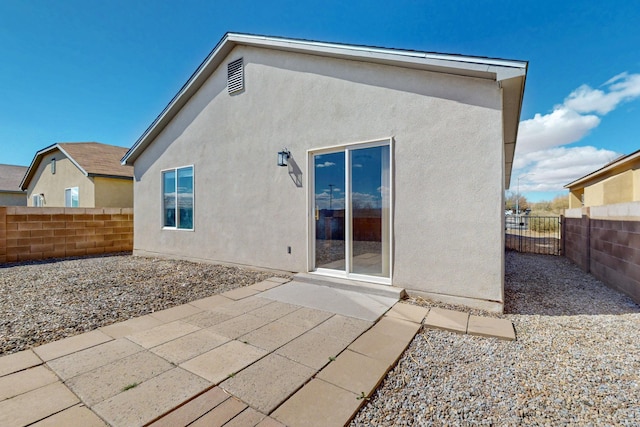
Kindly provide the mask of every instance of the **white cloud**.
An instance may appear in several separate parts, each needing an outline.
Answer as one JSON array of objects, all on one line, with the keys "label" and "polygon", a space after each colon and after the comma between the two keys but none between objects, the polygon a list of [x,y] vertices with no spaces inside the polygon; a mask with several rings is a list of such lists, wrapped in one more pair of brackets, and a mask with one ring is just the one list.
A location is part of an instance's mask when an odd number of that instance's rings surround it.
[{"label": "white cloud", "polygon": [[316,164],[317,169],[318,168],[321,168],[335,166],[335,163],[333,162],[326,161],[323,163]]},{"label": "white cloud", "polygon": [[520,121],[518,141],[514,159],[511,186],[514,191],[520,176],[520,192],[534,192],[563,191],[563,186],[572,181],[598,169],[621,154],[608,150],[591,146],[573,147],[569,148],[563,146],[580,141],[599,125],[602,117],[612,111],[624,102],[628,102],[640,97],[640,74],[631,74],[624,72],[613,77],[596,89],[586,85],[582,85],[570,93],[561,105],[555,106],[549,114],[537,114],[531,119]]},{"label": "white cloud", "polygon": [[557,147],[530,153],[526,155],[530,167],[523,169],[513,169],[510,191],[517,191],[518,177],[520,177],[519,190],[522,193],[538,191],[542,192],[563,191],[565,185],[581,177],[598,169],[618,157],[619,153],[610,150],[587,146],[582,147]]}]

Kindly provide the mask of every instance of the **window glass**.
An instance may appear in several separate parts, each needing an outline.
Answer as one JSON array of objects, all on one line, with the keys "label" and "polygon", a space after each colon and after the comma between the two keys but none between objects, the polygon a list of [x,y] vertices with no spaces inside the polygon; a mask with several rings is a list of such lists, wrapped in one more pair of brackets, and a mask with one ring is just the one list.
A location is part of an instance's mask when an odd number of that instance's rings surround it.
[{"label": "window glass", "polygon": [[166,171],[162,173],[163,179],[163,226],[168,227],[176,227],[176,217],[175,213],[176,205],[176,193],[175,189],[176,185],[176,173],[175,169],[170,171]]},{"label": "window glass", "polygon": [[177,170],[178,183],[177,187],[178,197],[178,215],[179,219],[178,224],[178,228],[185,229],[193,229],[193,167],[188,167],[186,168],[182,168]]},{"label": "window glass", "polygon": [[163,226],[181,229],[193,230],[194,181],[193,167],[185,167],[163,172]]},{"label": "window glass", "polygon": [[79,207],[79,194],[78,187],[75,187],[71,188],[65,189],[65,207]]}]

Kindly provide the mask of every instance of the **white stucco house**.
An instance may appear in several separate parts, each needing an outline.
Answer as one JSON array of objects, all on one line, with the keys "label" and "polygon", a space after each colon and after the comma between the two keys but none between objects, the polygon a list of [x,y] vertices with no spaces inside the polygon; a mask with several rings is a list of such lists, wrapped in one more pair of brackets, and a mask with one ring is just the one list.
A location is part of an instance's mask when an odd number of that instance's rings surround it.
[{"label": "white stucco house", "polygon": [[123,158],[123,164],[134,165],[134,254],[221,262],[306,273],[405,288],[410,294],[497,311],[503,310],[504,254],[504,188],[509,185],[528,62],[369,47],[228,33]]}]

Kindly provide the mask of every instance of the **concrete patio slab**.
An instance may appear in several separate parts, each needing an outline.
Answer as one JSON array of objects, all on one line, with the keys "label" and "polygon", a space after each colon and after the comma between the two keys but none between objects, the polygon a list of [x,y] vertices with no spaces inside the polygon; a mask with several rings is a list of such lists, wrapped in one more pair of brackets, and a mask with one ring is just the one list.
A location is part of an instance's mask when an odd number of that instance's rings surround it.
[{"label": "concrete patio slab", "polygon": [[148,427],[165,427],[186,426],[200,417],[226,400],[231,396],[218,387],[213,387],[159,419],[151,423]]},{"label": "concrete patio slab", "polygon": [[274,321],[265,325],[238,338],[238,340],[271,352],[298,337],[309,329],[288,323]]},{"label": "concrete patio slab", "polygon": [[292,394],[317,372],[315,370],[292,361],[276,354],[270,354],[247,368],[233,377],[226,380],[220,386],[261,412],[268,414]]},{"label": "concrete patio slab", "polygon": [[201,329],[194,325],[178,320],[158,326],[154,328],[127,336],[128,339],[148,349],[159,345]]},{"label": "concrete patio slab", "polygon": [[342,341],[352,341],[371,327],[375,323],[368,321],[347,317],[340,315],[335,315],[330,318],[313,329],[313,332],[324,334],[335,338]]},{"label": "concrete patio slab", "polygon": [[61,379],[66,380],[81,374],[92,370],[144,350],[144,348],[124,338],[111,341],[74,353],[50,361],[46,363]]},{"label": "concrete patio slab", "polygon": [[469,315],[470,314],[461,312],[450,310],[435,307],[430,309],[430,310],[424,321],[424,325],[431,328],[440,329],[465,334],[467,330],[467,326]]},{"label": "concrete patio slab", "polygon": [[266,305],[250,312],[252,315],[265,318],[271,320],[276,320],[281,318],[301,308],[299,306],[290,304],[277,301],[272,301],[271,304]]},{"label": "concrete patio slab", "polygon": [[330,312],[306,307],[303,307],[281,318],[280,321],[311,328],[316,326],[333,316],[335,314]]},{"label": "concrete patio slab", "polygon": [[0,401],[17,396],[30,391],[59,381],[58,377],[51,371],[44,366],[40,365],[5,376],[0,378]]},{"label": "concrete patio slab", "polygon": [[56,341],[33,348],[33,351],[44,361],[48,361],[63,356],[91,347],[104,343],[113,339],[112,337],[98,330],[89,332]]},{"label": "concrete patio slab", "polygon": [[147,351],[142,351],[102,366],[96,369],[77,376],[67,381],[66,385],[77,394],[85,404],[91,406],[118,394],[125,388],[134,384],[139,384],[173,368],[172,364],[161,358]]},{"label": "concrete patio slab", "polygon": [[262,298],[259,296],[253,296],[237,301],[232,304],[228,304],[219,306],[212,309],[215,312],[225,313],[234,317],[244,314],[252,312],[257,309],[273,303],[273,300]]},{"label": "concrete patio slab", "polygon": [[214,295],[212,296],[193,301],[188,303],[204,310],[210,310],[216,307],[223,306],[221,305],[227,304],[234,301],[221,295]]},{"label": "concrete patio slab", "polygon": [[335,357],[347,347],[350,341],[342,341],[330,336],[310,331],[295,339],[277,350],[276,353],[294,361],[314,369],[319,370],[330,362],[330,357]]},{"label": "concrete patio slab", "polygon": [[374,295],[305,283],[293,281],[273,289],[263,292],[262,297],[307,307],[336,313],[365,320],[373,321],[386,312],[391,306],[397,302],[397,298]]},{"label": "concrete patio slab", "polygon": [[130,319],[126,321],[117,323],[99,328],[99,330],[115,339],[153,328],[162,324],[163,323],[159,320],[148,315]]},{"label": "concrete patio slab", "polygon": [[469,318],[467,332],[468,334],[477,336],[492,337],[512,341],[516,339],[515,332],[512,322],[506,319],[489,318],[472,315]]},{"label": "concrete patio slab", "polygon": [[270,417],[267,417],[255,426],[258,427],[286,427],[281,423]]},{"label": "concrete patio slab", "polygon": [[256,294],[260,293],[260,291],[246,287],[238,288],[222,293],[221,295],[227,298],[234,300],[238,300],[246,298]]},{"label": "concrete patio slab", "polygon": [[231,397],[213,409],[191,424],[190,427],[205,427],[222,426],[242,412],[247,408],[247,405],[234,397]]},{"label": "concrete patio slab", "polygon": [[181,321],[197,326],[201,328],[208,328],[233,318],[236,316],[216,311],[206,310],[191,316],[181,319]]},{"label": "concrete patio slab", "polygon": [[25,350],[5,356],[0,357],[0,377],[10,374],[35,366],[42,364],[43,362],[31,349]]},{"label": "concrete patio slab", "polygon": [[83,404],[78,404],[46,418],[43,420],[31,425],[31,427],[58,427],[62,426],[67,427],[105,427],[108,425]]},{"label": "concrete patio slab", "polygon": [[313,379],[277,409],[271,416],[289,427],[303,426],[308,427],[323,427],[344,426],[347,420],[352,418],[364,401],[355,394],[319,379]]},{"label": "concrete patio slab", "polygon": [[129,390],[120,393],[92,407],[95,412],[113,426],[118,427],[142,425],[154,419],[165,412],[169,408],[175,407],[192,396],[204,390],[211,385],[209,382],[180,368],[174,368],[152,378]]},{"label": "concrete patio slab", "polygon": [[159,320],[164,323],[172,322],[197,313],[202,311],[203,309],[190,304],[183,304],[178,306],[173,307],[163,310],[155,312],[150,314],[150,316]]},{"label": "concrete patio slab", "polygon": [[388,365],[380,361],[346,349],[338,358],[319,373],[316,377],[332,384],[359,395],[363,392],[367,397],[371,394],[382,380],[388,371]]},{"label": "concrete patio slab", "polygon": [[9,399],[0,402],[0,426],[25,426],[45,418],[51,415],[64,410],[80,402],[78,398],[66,387],[60,382],[56,382]]},{"label": "concrete patio slab", "polygon": [[429,310],[428,308],[406,303],[398,302],[385,314],[385,316],[392,317],[403,320],[410,321],[416,323],[422,323]]},{"label": "concrete patio slab", "polygon": [[264,350],[238,341],[231,341],[182,364],[179,366],[215,384],[220,383],[231,375],[235,374],[262,357],[268,353]]},{"label": "concrete patio slab", "polygon": [[230,341],[230,339],[207,330],[200,330],[186,335],[153,348],[150,350],[154,353],[176,365],[186,361],[222,345]]},{"label": "concrete patio slab", "polygon": [[378,360],[386,364],[390,367],[394,365],[408,345],[410,340],[397,337],[392,337],[372,331],[368,331],[348,346],[348,349],[353,351]]},{"label": "concrete patio slab", "polygon": [[244,314],[213,326],[206,329],[217,334],[225,336],[232,339],[235,339],[241,336],[261,327],[270,322],[268,319],[257,317],[250,314]]}]

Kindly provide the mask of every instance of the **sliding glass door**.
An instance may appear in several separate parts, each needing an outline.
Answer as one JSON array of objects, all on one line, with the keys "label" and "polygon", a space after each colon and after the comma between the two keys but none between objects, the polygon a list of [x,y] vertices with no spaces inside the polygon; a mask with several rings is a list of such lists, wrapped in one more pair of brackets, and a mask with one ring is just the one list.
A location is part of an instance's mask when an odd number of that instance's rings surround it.
[{"label": "sliding glass door", "polygon": [[317,272],[361,279],[379,278],[381,282],[387,283],[390,278],[391,243],[391,174],[390,141],[361,144],[320,151],[311,154],[313,169],[313,226],[311,231],[313,235],[314,268]]}]

